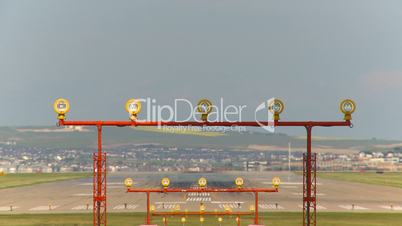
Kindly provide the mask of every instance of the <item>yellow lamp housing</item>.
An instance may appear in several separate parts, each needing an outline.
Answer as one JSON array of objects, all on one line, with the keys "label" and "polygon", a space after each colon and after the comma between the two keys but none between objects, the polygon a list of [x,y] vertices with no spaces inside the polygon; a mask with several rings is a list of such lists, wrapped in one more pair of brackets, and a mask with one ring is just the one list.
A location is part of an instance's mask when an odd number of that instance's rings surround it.
[{"label": "yellow lamp housing", "polygon": [[129,178],[127,178],[124,180],[124,184],[127,188],[131,188],[132,187],[134,182],[133,179]]},{"label": "yellow lamp housing", "polygon": [[352,113],[354,113],[356,109],[356,104],[353,100],[349,99],[344,99],[340,104],[340,109],[343,114],[344,112],[344,120],[348,120],[348,121],[352,119]]},{"label": "yellow lamp housing", "polygon": [[200,206],[200,211],[203,212],[207,209],[206,208],[205,204],[201,203]]},{"label": "yellow lamp housing", "polygon": [[201,223],[205,221],[205,218],[201,216],[200,219],[200,221]]},{"label": "yellow lamp housing", "polygon": [[235,179],[235,183],[239,189],[241,188],[244,183],[244,179],[242,177],[238,177]]},{"label": "yellow lamp housing", "polygon": [[177,211],[180,211],[181,208],[179,204],[178,203],[175,207],[176,212]]},{"label": "yellow lamp housing", "polygon": [[161,185],[165,188],[163,189],[167,189],[170,185],[171,182],[169,178],[166,177],[161,180]]},{"label": "yellow lamp housing", "polygon": [[205,188],[207,186],[207,182],[208,183],[206,178],[205,177],[201,177],[200,179],[199,177],[198,183],[201,188]]},{"label": "yellow lamp housing", "polygon": [[64,120],[65,118],[65,114],[69,112],[70,108],[70,104],[68,100],[63,98],[58,98],[54,103],[54,105],[53,106],[55,111],[58,115],[58,119],[60,120]]},{"label": "yellow lamp housing", "polygon": [[181,218],[181,223],[185,223],[186,222],[186,218],[184,217]]},{"label": "yellow lamp housing", "polygon": [[153,212],[156,210],[155,206],[153,205],[150,206],[150,211]]},{"label": "yellow lamp housing", "polygon": [[275,177],[272,179],[272,183],[274,187],[274,188],[278,189],[281,183],[281,181],[279,177]]},{"label": "yellow lamp housing", "polygon": [[222,222],[223,220],[222,216],[221,218],[220,216],[218,219],[218,222]]},{"label": "yellow lamp housing", "polygon": [[208,114],[212,112],[213,108],[213,106],[212,102],[207,99],[201,99],[198,103],[197,107],[197,111],[202,114],[201,116],[201,120],[203,121],[207,121],[208,119]]},{"label": "yellow lamp housing", "polygon": [[277,98],[275,98],[269,102],[268,105],[268,110],[272,113],[274,114],[274,120],[279,120],[280,118],[280,114],[284,111],[285,105],[283,101]]},{"label": "yellow lamp housing", "polygon": [[125,107],[126,111],[130,114],[130,119],[133,121],[137,120],[137,116],[140,112],[142,108],[142,104],[141,104],[140,100],[135,99],[131,99],[127,101]]}]

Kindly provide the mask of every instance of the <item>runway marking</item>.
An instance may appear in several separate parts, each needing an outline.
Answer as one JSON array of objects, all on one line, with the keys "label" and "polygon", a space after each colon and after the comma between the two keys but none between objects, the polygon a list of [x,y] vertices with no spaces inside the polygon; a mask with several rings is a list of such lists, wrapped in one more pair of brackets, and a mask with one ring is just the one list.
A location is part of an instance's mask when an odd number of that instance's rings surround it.
[{"label": "runway marking", "polygon": [[[1,206],[0,209],[0,211],[10,211],[10,206]],[[12,206],[13,211],[14,210],[20,208],[17,206]]]},{"label": "runway marking", "polygon": [[52,210],[49,210],[49,206],[39,206],[29,209],[29,211],[50,211],[55,209],[59,207],[60,206],[55,205],[54,207],[52,204],[51,209]]},{"label": "runway marking", "polygon": [[232,209],[238,209],[242,208],[242,205],[240,205],[237,203],[231,203],[227,204],[220,204],[218,205],[220,209],[226,209],[228,207]]},{"label": "runway marking", "polygon": [[78,197],[87,196],[93,196],[93,194],[89,193],[78,193],[76,194],[71,195],[74,196],[80,196]]},{"label": "runway marking", "polygon": [[338,205],[338,207],[349,210],[367,210],[369,209],[361,206],[355,205],[354,206],[350,205]]},{"label": "runway marking", "polygon": [[211,201],[212,204],[222,204],[235,203],[239,203],[243,204],[244,202],[237,201],[239,202],[235,201]]},{"label": "runway marking", "polygon": [[159,204],[155,207],[158,209],[176,209],[174,208],[178,205],[176,204]]},{"label": "runway marking", "polygon": [[88,209],[87,208],[87,206],[85,205],[81,205],[79,206],[73,207],[72,210],[87,210],[92,210],[93,208],[93,206],[91,205],[88,206]]},{"label": "runway marking", "polygon": [[128,209],[132,210],[137,208],[139,205],[135,204],[129,204],[128,204],[126,209],[125,206],[126,205],[118,205],[113,208],[115,210],[121,210]]},{"label": "runway marking", "polygon": [[158,201],[160,202],[155,202],[155,204],[184,204],[187,202],[177,201],[168,201],[164,202]]},{"label": "runway marking", "polygon": [[263,209],[281,209],[281,210],[285,208],[279,205],[276,206],[275,204],[259,204],[259,207]]},{"label": "runway marking", "polygon": [[[303,196],[303,193],[292,193],[292,195],[301,196]],[[326,194],[322,193],[317,193],[316,196],[326,196]]]},{"label": "runway marking", "polygon": [[203,192],[197,193],[199,192],[192,192],[187,194],[189,195],[187,196],[200,197],[209,197],[210,195],[210,193]]},{"label": "runway marking", "polygon": [[391,208],[391,205],[381,205],[380,207],[384,209],[393,210],[398,210],[396,211],[402,210],[402,206],[392,206]]},{"label": "runway marking", "polygon": [[185,200],[188,202],[209,202],[211,201],[211,197],[189,197]]},{"label": "runway marking", "polygon": [[[327,208],[323,206],[319,205],[317,205],[316,208],[318,210],[326,210]],[[303,207],[303,205],[298,205],[298,207],[302,209]]]}]

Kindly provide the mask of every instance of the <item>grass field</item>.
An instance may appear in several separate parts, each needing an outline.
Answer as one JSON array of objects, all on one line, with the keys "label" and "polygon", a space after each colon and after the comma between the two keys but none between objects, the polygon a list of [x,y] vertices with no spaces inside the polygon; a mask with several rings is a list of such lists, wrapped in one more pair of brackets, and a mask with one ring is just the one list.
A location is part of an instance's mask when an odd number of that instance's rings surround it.
[{"label": "grass field", "polygon": [[[92,225],[92,214],[87,214],[23,214],[19,215],[0,215],[0,226],[49,226],[88,226]],[[402,214],[394,213],[319,213],[317,219],[319,225],[332,226],[396,226],[401,225],[402,219]],[[274,213],[266,213],[261,216],[261,223],[267,226],[299,226],[301,223],[301,213],[287,212],[276,212]],[[145,218],[145,214],[137,213],[113,213],[108,215],[108,225],[113,226],[137,226],[144,223]],[[184,225],[187,226],[200,226],[199,217],[189,217]],[[236,225],[235,218],[225,217],[221,225],[222,226]],[[211,217],[206,219],[203,225],[213,225],[220,226],[216,217]],[[169,218],[168,225],[172,225],[183,226],[179,218]],[[163,225],[161,218],[153,218],[153,222],[161,226]],[[241,221],[242,225],[247,225],[253,223],[250,218]]]},{"label": "grass field", "polygon": [[318,178],[338,180],[361,183],[379,185],[390,186],[395,187],[402,188],[402,172],[385,172],[381,174],[373,172],[333,172],[328,173],[326,172],[319,172],[317,176]]},{"label": "grass field", "polygon": [[15,187],[24,186],[43,183],[58,181],[83,178],[90,177],[93,175],[90,173],[24,173],[20,174],[7,174],[3,176],[0,176],[0,189],[7,188]]}]

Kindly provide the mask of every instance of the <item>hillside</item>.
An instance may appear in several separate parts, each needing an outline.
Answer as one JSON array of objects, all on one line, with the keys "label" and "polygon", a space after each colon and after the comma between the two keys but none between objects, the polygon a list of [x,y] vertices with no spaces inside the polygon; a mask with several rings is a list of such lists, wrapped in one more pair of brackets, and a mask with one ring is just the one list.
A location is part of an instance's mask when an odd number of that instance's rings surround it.
[{"label": "hillside", "polygon": [[[287,150],[288,143],[291,142],[293,150],[305,150],[305,139],[302,137],[295,137],[284,134],[275,134],[252,132],[239,133],[235,132],[226,133],[208,132],[175,133],[164,132],[156,129],[120,128],[106,127],[103,133],[104,145],[107,147],[113,147],[125,145],[151,144],[157,144],[169,146],[188,147],[205,147],[251,149],[264,151],[277,150]],[[16,141],[16,145],[23,146],[50,148],[96,148],[97,134],[93,128],[83,128],[66,129],[54,127],[26,127],[22,128],[0,127],[0,142]],[[375,150],[388,150],[402,146],[402,141],[369,139],[363,140],[324,138],[320,137],[313,137],[314,150],[318,152],[333,151],[331,152],[344,151]]]}]

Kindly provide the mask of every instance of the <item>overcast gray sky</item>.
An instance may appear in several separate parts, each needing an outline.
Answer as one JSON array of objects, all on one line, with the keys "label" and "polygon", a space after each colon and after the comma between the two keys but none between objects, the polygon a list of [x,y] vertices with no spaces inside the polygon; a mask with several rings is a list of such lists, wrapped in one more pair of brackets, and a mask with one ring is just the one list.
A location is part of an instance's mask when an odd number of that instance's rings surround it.
[{"label": "overcast gray sky", "polygon": [[[222,96],[227,104],[244,104],[255,106],[273,96],[281,97],[288,105],[282,119],[298,120],[315,119],[323,120],[342,119],[337,106],[342,98],[349,97],[355,99],[359,107],[354,116],[355,128],[320,129],[314,135],[331,135],[369,138],[373,137],[393,139],[402,138],[402,1],[364,0],[262,1],[238,0],[157,0],[134,1],[0,1],[0,126],[31,125],[50,125],[56,123],[56,116],[52,108],[53,101],[58,97],[66,97],[73,103],[69,119],[128,119],[123,105],[130,97],[154,97],[160,103],[170,103],[176,98],[187,98],[195,102],[203,96],[217,101]],[[303,134],[302,129],[294,132]]]}]

